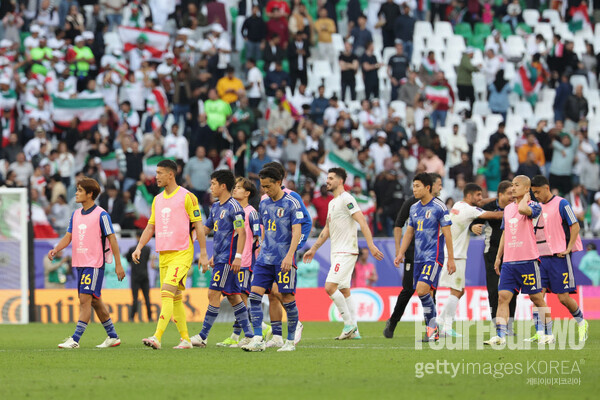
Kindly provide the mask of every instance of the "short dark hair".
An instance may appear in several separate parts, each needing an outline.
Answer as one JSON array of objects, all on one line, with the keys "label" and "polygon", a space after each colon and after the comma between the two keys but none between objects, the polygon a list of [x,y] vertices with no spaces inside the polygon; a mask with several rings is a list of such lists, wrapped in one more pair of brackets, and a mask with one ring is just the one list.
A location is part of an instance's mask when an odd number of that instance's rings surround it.
[{"label": "short dark hair", "polygon": [[245,190],[250,193],[248,198],[252,198],[256,195],[257,191],[255,184],[249,179],[244,177],[238,177],[236,180],[236,184],[241,184],[241,185],[244,189]]},{"label": "short dark hair", "polygon": [[217,170],[212,173],[210,177],[211,177],[211,180],[214,179],[218,182],[219,185],[224,184],[226,185],[226,188],[230,193],[235,183],[235,178],[233,174],[230,170]]},{"label": "short dark hair", "polygon": [[420,181],[425,187],[428,186],[431,188],[433,184],[433,181],[430,173],[419,173],[413,178],[413,182],[418,181]]},{"label": "short dark hair", "polygon": [[346,170],[340,167],[333,167],[335,168],[330,168],[328,171],[328,173],[333,173],[337,176],[342,179],[343,182],[345,182],[347,178],[347,175]]},{"label": "short dark hair", "polygon": [[162,159],[157,165],[157,167],[165,168],[169,169],[175,174],[177,174],[177,165],[175,161],[168,159]]},{"label": "short dark hair", "polygon": [[506,180],[500,182],[497,189],[497,193],[505,193],[508,189],[512,187],[512,183],[510,181]]},{"label": "short dark hair", "polygon": [[263,168],[272,168],[278,171],[280,177],[279,181],[284,179],[286,175],[286,171],[282,164],[276,161],[272,161],[265,164],[264,164]]},{"label": "short dark hair", "polygon": [[84,190],[86,194],[88,193],[92,193],[92,200],[95,200],[100,193],[101,189],[100,190],[100,186],[96,180],[92,178],[86,177],[82,177],[77,184],[77,186],[79,186]]},{"label": "short dark hair", "polygon": [[431,178],[431,180],[432,186],[438,179],[442,179],[442,176],[440,174],[434,172],[429,174]]},{"label": "short dark hair", "polygon": [[467,183],[464,188],[463,193],[465,197],[469,194],[478,192],[482,192],[482,188],[478,185],[474,183]]},{"label": "short dark hair", "polygon": [[541,187],[547,185],[549,186],[549,182],[547,178],[545,176],[541,175],[535,175],[531,180],[531,186],[534,187]]},{"label": "short dark hair", "polygon": [[275,168],[271,167],[264,167],[259,173],[259,178],[262,179],[270,179],[275,182],[281,182],[282,178],[279,170]]}]

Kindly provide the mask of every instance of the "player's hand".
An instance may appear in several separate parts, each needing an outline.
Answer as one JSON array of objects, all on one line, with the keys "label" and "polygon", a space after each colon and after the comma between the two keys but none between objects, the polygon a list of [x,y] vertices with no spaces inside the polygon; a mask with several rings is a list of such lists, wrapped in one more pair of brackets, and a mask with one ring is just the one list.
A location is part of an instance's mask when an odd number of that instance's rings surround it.
[{"label": "player's hand", "polygon": [[206,254],[205,253],[201,253],[203,254],[200,254],[198,266],[200,271],[201,269],[202,273],[204,273],[208,270],[209,266],[209,262]]},{"label": "player's hand", "polygon": [[453,258],[450,258],[448,261],[447,266],[448,274],[451,275],[456,271],[456,268],[455,263]]},{"label": "player's hand", "polygon": [[237,274],[240,270],[241,266],[241,259],[239,258],[235,258],[232,264],[231,264],[233,272]]},{"label": "player's hand", "polygon": [[115,271],[117,275],[119,281],[122,281],[126,275],[124,270],[121,264],[119,262],[115,267]]},{"label": "player's hand", "polygon": [[404,253],[401,253],[399,252],[394,260],[394,265],[397,267],[399,267],[402,262],[403,264],[405,257]]},{"label": "player's hand", "polygon": [[557,254],[558,257],[563,258],[571,252],[568,248],[567,250],[566,250],[562,252]]},{"label": "player's hand", "polygon": [[307,264],[311,262],[314,257],[316,252],[311,248],[304,254],[303,258],[303,262]]},{"label": "player's hand", "polygon": [[135,262],[133,263],[139,264],[140,262],[141,250],[137,249],[132,253],[132,260]]},{"label": "player's hand", "polygon": [[483,224],[475,224],[471,229],[473,233],[477,235],[481,235],[483,231]]},{"label": "player's hand", "polygon": [[497,275],[500,275],[500,267],[501,263],[499,259],[496,259],[494,265],[495,273],[496,271]]},{"label": "player's hand", "polygon": [[293,258],[291,255],[287,255],[283,260],[282,264],[281,265],[282,272],[287,272],[291,270],[293,262]]},{"label": "player's hand", "polygon": [[47,256],[49,260],[53,260],[57,252],[54,248],[49,251]]},{"label": "player's hand", "polygon": [[379,261],[380,261],[384,258],[384,254],[373,244],[374,245],[369,246],[369,250],[374,257]]},{"label": "player's hand", "polygon": [[527,204],[531,199],[530,193],[528,191],[524,196],[522,201],[523,201]]},{"label": "player's hand", "polygon": [[214,256],[212,257],[208,260],[208,265],[210,268],[214,268],[215,265],[214,260]]}]

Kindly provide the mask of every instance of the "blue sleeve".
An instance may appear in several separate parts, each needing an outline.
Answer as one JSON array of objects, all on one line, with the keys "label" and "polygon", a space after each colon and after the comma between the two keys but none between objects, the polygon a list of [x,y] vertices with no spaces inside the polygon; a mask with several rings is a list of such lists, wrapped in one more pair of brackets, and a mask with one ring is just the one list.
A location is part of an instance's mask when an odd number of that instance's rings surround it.
[{"label": "blue sleeve", "polygon": [[415,228],[415,224],[413,218],[414,214],[413,211],[413,207],[415,206],[411,206],[409,211],[408,222],[408,226],[414,227],[413,228],[413,229]]},{"label": "blue sleeve", "polygon": [[571,226],[579,221],[576,218],[572,209],[569,203],[566,199],[562,199],[559,204],[559,211],[563,221],[566,221],[569,226]]},{"label": "blue sleeve", "polygon": [[261,231],[260,227],[261,223],[260,224],[260,219],[257,212],[254,209],[249,215],[248,222],[250,225],[251,230],[253,234],[253,236],[261,236]]},{"label": "blue sleeve", "polygon": [[291,190],[290,195],[293,197],[300,203],[300,208],[302,211],[304,215],[304,219],[302,223],[304,224],[309,223],[312,225],[312,221],[310,217],[310,215],[306,207],[303,202],[302,198],[301,197],[297,192]]},{"label": "blue sleeve", "polygon": [[263,202],[262,200],[259,204],[259,220],[260,224],[264,226],[265,225],[264,222],[263,217],[264,219],[263,208]]},{"label": "blue sleeve", "polygon": [[232,205],[231,209],[233,217],[233,221],[238,220],[245,221],[245,213],[243,209],[240,205],[239,209],[238,207],[233,207]]},{"label": "blue sleeve", "polygon": [[72,233],[73,223],[73,218],[74,212],[73,212],[70,218],[69,226],[67,230],[68,233]]},{"label": "blue sleeve", "polygon": [[528,217],[531,219],[533,219],[538,217],[541,213],[541,206],[536,202],[531,202],[530,201],[529,206],[532,212],[531,216]]},{"label": "blue sleeve", "polygon": [[503,230],[504,230],[505,224],[504,215],[501,222],[501,226],[500,229]]},{"label": "blue sleeve", "polygon": [[105,211],[103,211],[100,216],[100,225],[102,230],[103,236],[107,236],[115,233],[113,228],[111,219],[109,214]]},{"label": "blue sleeve", "polygon": [[288,210],[290,213],[291,225],[294,226],[292,225],[302,224],[302,222],[304,218],[304,213],[301,208],[300,205],[293,201],[289,201],[287,206]]},{"label": "blue sleeve", "polygon": [[447,208],[439,208],[438,210],[439,216],[438,221],[441,227],[449,226],[452,225],[451,219],[448,211]]},{"label": "blue sleeve", "polygon": [[214,203],[213,205],[210,209],[208,215],[206,216],[206,220],[204,224],[206,227],[212,230],[214,226],[214,222],[212,216],[213,213],[212,212],[214,207]]}]

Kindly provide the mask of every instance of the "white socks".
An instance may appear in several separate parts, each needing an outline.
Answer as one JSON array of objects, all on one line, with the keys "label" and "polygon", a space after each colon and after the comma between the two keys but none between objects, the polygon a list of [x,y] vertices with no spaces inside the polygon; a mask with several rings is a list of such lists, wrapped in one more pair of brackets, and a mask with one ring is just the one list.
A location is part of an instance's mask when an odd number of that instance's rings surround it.
[{"label": "white socks", "polygon": [[447,303],[444,309],[441,314],[442,319],[443,323],[443,331],[449,331],[452,327],[453,321],[456,314],[457,306],[458,306],[459,298],[451,294],[448,299]]},{"label": "white socks", "polygon": [[330,297],[335,304],[343,319],[345,325],[352,325],[352,318],[347,304],[346,299],[342,293],[337,289]]},{"label": "white socks", "polygon": [[357,326],[356,309],[353,300],[352,296],[351,295],[347,297],[345,297],[345,301],[347,305],[351,317],[351,321],[353,325]]}]

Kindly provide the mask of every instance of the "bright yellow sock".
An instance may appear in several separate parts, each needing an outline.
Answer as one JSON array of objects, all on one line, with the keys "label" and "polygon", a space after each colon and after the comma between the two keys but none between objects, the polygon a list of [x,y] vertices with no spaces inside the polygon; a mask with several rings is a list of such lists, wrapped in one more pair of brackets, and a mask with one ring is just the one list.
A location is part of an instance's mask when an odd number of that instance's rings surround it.
[{"label": "bright yellow sock", "polygon": [[156,331],[154,335],[160,341],[165,330],[173,314],[174,304],[174,294],[166,290],[162,290],[161,293],[162,303],[161,312],[159,317],[157,326]]},{"label": "bright yellow sock", "polygon": [[182,295],[174,296],[173,303],[173,318],[182,339],[190,341],[190,339],[187,326],[185,309],[182,300]]}]

